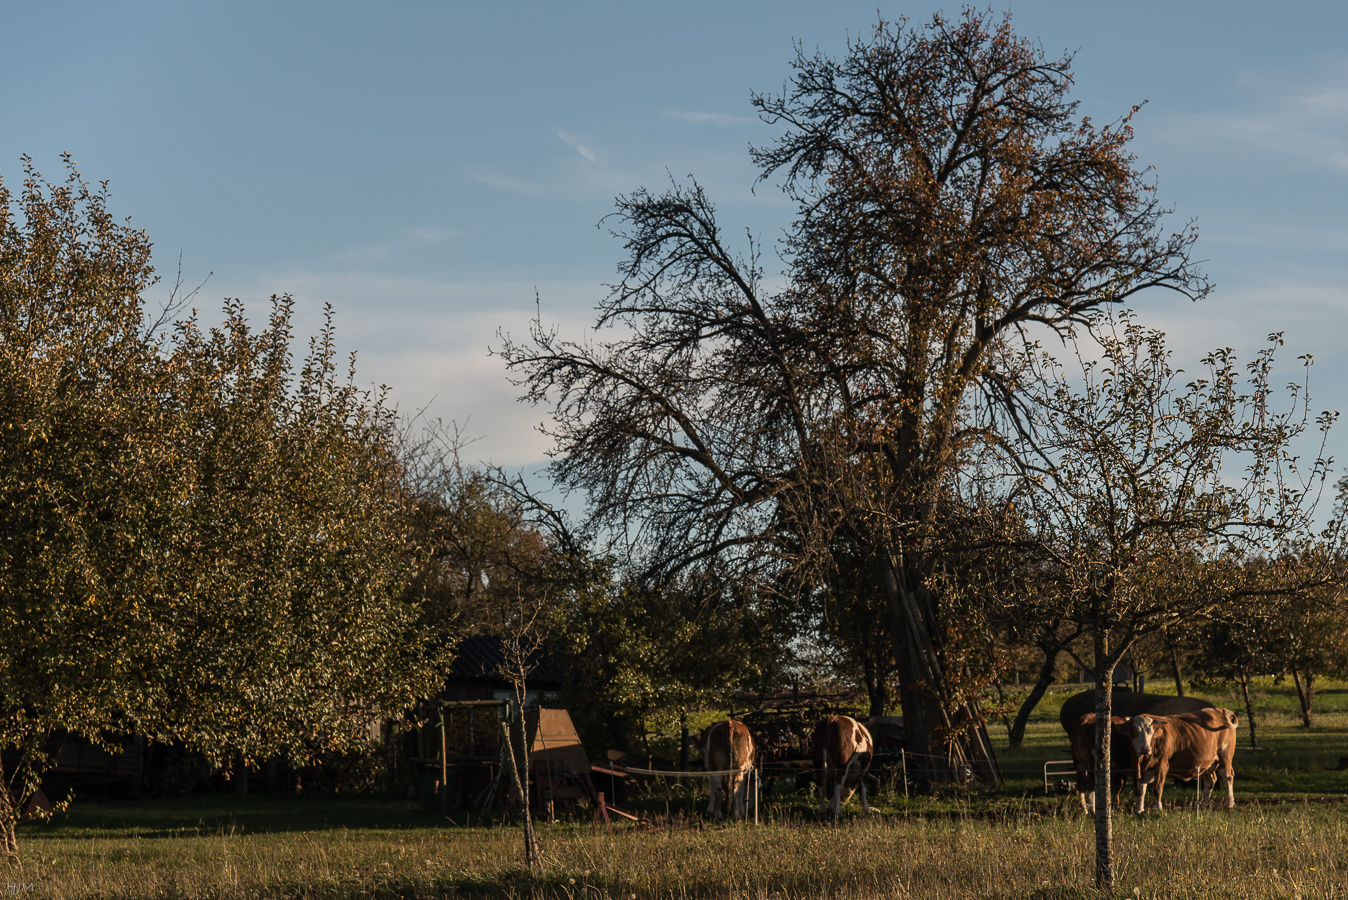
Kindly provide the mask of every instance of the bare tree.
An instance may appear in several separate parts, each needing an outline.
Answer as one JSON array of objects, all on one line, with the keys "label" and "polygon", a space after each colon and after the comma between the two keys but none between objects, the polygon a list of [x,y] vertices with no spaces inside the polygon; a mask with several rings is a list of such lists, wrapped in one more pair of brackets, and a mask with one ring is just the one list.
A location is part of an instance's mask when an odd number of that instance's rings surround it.
[{"label": "bare tree", "polygon": [[[1131,115],[1103,129],[1080,117],[1069,100],[1071,57],[1052,58],[989,14],[970,9],[956,22],[937,14],[925,28],[881,22],[840,60],[798,52],[784,92],[751,99],[765,121],[785,128],[777,143],[752,151],[765,179],[779,173],[798,214],[782,245],[786,270],[783,286],[767,280],[753,240],[738,254],[718,227],[712,203],[695,183],[621,197],[614,218],[629,255],[597,321],[615,336],[593,344],[570,342],[539,326],[525,342],[505,338],[500,349],[530,401],[554,407],[554,480],[589,496],[593,526],[625,537],[628,550],[657,572],[697,566],[715,558],[769,584],[789,573],[806,590],[827,582],[839,539],[859,553],[893,624],[894,653],[910,749],[996,774],[978,712],[951,683],[965,667],[950,655],[948,610],[928,582],[938,565],[939,507],[970,452],[1024,424],[1021,391],[1007,353],[1035,328],[1065,329],[1099,308],[1157,286],[1196,300],[1209,290],[1189,261],[1194,231],[1163,228],[1164,210],[1128,150]],[[951,771],[933,764],[932,778]]]}]

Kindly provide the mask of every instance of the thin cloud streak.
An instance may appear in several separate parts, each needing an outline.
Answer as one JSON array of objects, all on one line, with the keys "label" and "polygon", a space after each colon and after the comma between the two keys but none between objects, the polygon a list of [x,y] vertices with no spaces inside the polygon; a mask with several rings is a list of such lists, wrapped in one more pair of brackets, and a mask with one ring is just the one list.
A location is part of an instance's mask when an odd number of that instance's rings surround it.
[{"label": "thin cloud streak", "polygon": [[1325,67],[1321,76],[1312,80],[1294,78],[1282,73],[1249,72],[1240,81],[1248,90],[1247,110],[1238,112],[1186,114],[1173,120],[1168,129],[1171,141],[1204,149],[1216,155],[1245,148],[1276,156],[1288,157],[1348,174],[1348,61],[1338,61]]},{"label": "thin cloud streak", "polygon": [[592,164],[600,164],[599,157],[591,150],[569,133],[562,129],[558,128],[556,132],[557,137],[572,147],[583,157]]},{"label": "thin cloud streak", "polygon": [[756,122],[754,118],[721,113],[667,109],[661,112],[661,116],[696,125],[719,125],[723,126],[744,124]]}]

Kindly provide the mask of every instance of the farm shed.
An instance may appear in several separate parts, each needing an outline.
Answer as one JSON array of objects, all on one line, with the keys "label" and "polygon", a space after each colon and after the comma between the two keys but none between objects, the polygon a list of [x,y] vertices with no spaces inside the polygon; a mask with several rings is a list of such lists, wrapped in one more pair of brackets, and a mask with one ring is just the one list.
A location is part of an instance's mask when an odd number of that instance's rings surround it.
[{"label": "farm shed", "polygon": [[[502,700],[515,698],[514,685],[501,674],[506,661],[502,636],[484,634],[466,637],[457,644],[453,652],[453,661],[438,699],[449,701],[488,700]],[[534,650],[529,659],[531,670],[527,676],[525,706],[550,698],[562,690],[565,680],[564,672],[553,656],[544,649]]]}]

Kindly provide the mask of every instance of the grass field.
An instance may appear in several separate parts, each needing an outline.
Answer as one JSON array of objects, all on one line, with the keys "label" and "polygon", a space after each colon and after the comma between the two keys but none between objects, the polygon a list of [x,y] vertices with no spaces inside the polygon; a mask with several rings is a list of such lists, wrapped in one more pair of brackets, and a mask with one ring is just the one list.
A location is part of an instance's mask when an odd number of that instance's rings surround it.
[{"label": "grass field", "polygon": [[[1042,792],[1042,761],[1064,756],[1055,695],[1035,717],[1023,749],[1007,751],[1004,730],[995,732],[1008,781],[1000,790],[964,789],[904,800],[900,790],[881,795],[869,820],[850,814],[838,825],[816,824],[806,795],[773,797],[762,825],[710,825],[689,814],[682,794],[647,797],[641,804],[660,815],[665,827],[643,834],[627,826],[610,832],[584,821],[540,826],[546,865],[535,875],[522,869],[520,830],[510,825],[453,826],[410,801],[348,796],[199,797],[168,801],[79,803],[52,822],[21,825],[19,859],[1,863],[5,895],[39,898],[459,898],[836,898],[1093,898],[1093,832],[1069,796]],[[1177,801],[1165,815],[1115,816],[1118,896],[1218,898],[1348,898],[1348,772],[1336,767],[1348,750],[1348,690],[1336,684],[1319,697],[1321,714],[1312,730],[1302,729],[1281,687],[1269,686],[1259,703],[1261,751],[1237,753],[1237,810],[1214,813]],[[1243,712],[1234,699],[1207,690],[1203,695]]]}]

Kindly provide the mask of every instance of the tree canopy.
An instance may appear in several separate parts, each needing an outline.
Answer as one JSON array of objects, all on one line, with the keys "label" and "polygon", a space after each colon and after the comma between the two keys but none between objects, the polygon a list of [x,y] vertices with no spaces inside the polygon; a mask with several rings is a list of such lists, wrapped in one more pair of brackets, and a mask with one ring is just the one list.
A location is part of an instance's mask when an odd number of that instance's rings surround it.
[{"label": "tree canopy", "polygon": [[969,454],[1026,426],[1015,346],[1045,332],[1083,323],[1095,310],[1157,287],[1197,300],[1209,287],[1189,258],[1196,232],[1169,229],[1150,180],[1128,152],[1132,112],[1101,128],[1070,103],[1071,57],[1052,58],[992,14],[969,9],[956,21],[937,14],[926,26],[881,22],[839,60],[798,51],[783,93],[751,98],[765,122],[784,130],[776,142],[752,151],[765,180],[779,174],[797,217],[782,241],[783,279],[766,277],[759,247],[751,240],[737,251],[718,223],[712,202],[695,182],[619,197],[614,219],[628,255],[597,319],[604,339],[580,344],[538,326],[527,341],[505,340],[501,350],[531,401],[553,407],[554,479],[590,498],[593,525],[624,535],[654,572],[730,560],[761,583],[780,583],[783,571],[810,587],[828,580],[838,546],[863,561],[892,621],[902,704],[912,751],[994,767],[985,742],[966,747],[958,721],[979,721],[952,686],[949,620],[927,582],[938,560],[937,533],[950,486]]},{"label": "tree canopy", "polygon": [[91,189],[70,162],[66,182],[50,185],[26,162],[27,179],[17,198],[0,183],[0,619],[0,642],[9,650],[0,666],[0,746],[16,751],[0,792],[0,831],[6,852],[15,851],[13,797],[22,803],[38,784],[49,737],[62,732],[104,743],[129,734],[180,742],[215,761],[340,748],[365,739],[375,717],[399,711],[433,684],[419,625],[420,608],[406,589],[415,560],[391,410],[338,375],[329,330],[314,340],[296,372],[291,355],[290,300],[276,297],[267,327],[251,330],[237,301],[227,304],[224,325],[204,331],[190,318],[168,335],[146,320],[143,293],[154,281],[148,237],[108,213],[106,189]]}]

